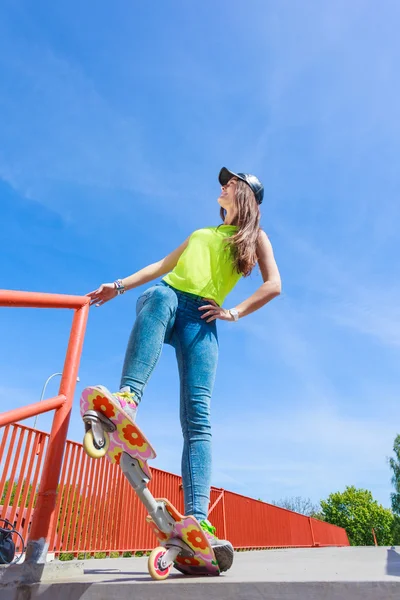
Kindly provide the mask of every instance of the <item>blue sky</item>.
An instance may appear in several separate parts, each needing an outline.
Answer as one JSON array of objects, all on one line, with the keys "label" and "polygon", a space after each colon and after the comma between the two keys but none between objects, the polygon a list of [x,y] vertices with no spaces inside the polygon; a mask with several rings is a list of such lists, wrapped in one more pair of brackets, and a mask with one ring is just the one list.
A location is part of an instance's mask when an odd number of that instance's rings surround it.
[{"label": "blue sky", "polygon": [[[115,2],[4,1],[0,9],[0,130],[1,288],[84,295],[103,282],[125,276],[166,255],[197,228],[219,224],[217,173],[221,166],[257,174],[265,186],[262,223],[273,244],[284,286],[280,298],[236,324],[219,322],[220,360],[212,407],[214,438],[214,485],[269,501],[300,495],[316,501],[348,485],[368,488],[383,505],[390,506],[390,473],[386,460],[400,426],[399,192],[400,110],[400,43],[397,30],[400,14],[398,2],[350,2],[228,1]],[[0,402],[3,410],[37,401],[48,374],[61,370],[72,316],[69,311],[0,310]],[[90,313],[69,435],[74,441],[83,438],[78,402],[83,386],[99,383],[116,389],[140,288]],[[178,378],[173,349],[166,347],[141,404],[139,422],[159,453],[154,466],[176,473],[180,470],[181,437],[178,413]],[[237,305],[262,283],[257,271],[239,283],[225,304]],[[52,414],[40,416],[38,425],[48,431]],[[48,396],[57,394],[56,378],[48,386]]]}]

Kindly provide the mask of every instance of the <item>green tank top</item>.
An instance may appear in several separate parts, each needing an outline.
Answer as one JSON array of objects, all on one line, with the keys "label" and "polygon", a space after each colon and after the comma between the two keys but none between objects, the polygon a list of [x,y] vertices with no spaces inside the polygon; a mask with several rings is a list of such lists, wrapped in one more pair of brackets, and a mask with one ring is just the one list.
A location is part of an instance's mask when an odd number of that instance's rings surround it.
[{"label": "green tank top", "polygon": [[179,259],[177,264],[173,270],[163,278],[166,283],[179,290],[215,300],[221,307],[226,297],[242,276],[235,269],[231,251],[224,240],[236,231],[238,227],[231,225],[222,225],[218,227],[210,227],[196,230],[191,236],[187,247]]}]

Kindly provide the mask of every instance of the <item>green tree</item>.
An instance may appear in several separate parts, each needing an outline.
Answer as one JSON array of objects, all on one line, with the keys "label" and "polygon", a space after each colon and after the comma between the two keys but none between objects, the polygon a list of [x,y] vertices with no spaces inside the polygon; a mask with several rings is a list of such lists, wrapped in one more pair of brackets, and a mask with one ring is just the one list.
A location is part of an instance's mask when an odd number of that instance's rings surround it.
[{"label": "green tree", "polygon": [[374,529],[378,544],[383,545],[392,544],[393,538],[392,530],[394,519],[392,511],[380,505],[374,500],[371,492],[364,489],[357,489],[353,486],[346,488],[344,492],[340,492],[332,493],[325,501],[321,501],[322,513],[326,522],[342,527],[346,530],[351,545],[374,545],[374,541],[372,531]]},{"label": "green tree", "polygon": [[320,509],[320,511],[315,513],[309,516],[320,521],[325,521],[325,517],[322,511]]},{"label": "green tree", "polygon": [[396,458],[389,458],[389,464],[393,474],[392,475],[391,481],[396,491],[391,494],[391,498],[392,510],[394,514],[400,515],[400,435],[397,435],[394,441],[393,450],[395,454]]},{"label": "green tree", "polygon": [[396,514],[393,515],[392,534],[392,541],[393,545],[397,546],[400,545],[400,516]]}]

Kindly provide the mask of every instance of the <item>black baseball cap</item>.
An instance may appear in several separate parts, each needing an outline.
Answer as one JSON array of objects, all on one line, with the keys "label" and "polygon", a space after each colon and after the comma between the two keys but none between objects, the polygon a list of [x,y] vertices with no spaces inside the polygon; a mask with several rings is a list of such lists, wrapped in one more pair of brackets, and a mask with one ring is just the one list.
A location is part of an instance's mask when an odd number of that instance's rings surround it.
[{"label": "black baseball cap", "polygon": [[222,186],[226,185],[231,178],[235,177],[247,183],[252,190],[255,196],[256,200],[259,205],[262,203],[263,199],[264,192],[264,188],[262,184],[256,176],[250,174],[240,173],[235,173],[224,167],[220,170],[219,177],[219,181]]}]

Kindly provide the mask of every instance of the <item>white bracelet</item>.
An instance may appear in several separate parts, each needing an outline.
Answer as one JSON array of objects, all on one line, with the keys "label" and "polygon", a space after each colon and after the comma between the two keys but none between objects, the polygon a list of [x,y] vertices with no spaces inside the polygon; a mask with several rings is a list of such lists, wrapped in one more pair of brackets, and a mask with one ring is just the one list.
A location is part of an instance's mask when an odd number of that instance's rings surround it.
[{"label": "white bracelet", "polygon": [[239,317],[239,313],[237,309],[235,308],[231,308],[233,309],[228,309],[228,311],[233,318],[233,319],[235,322],[238,321]]},{"label": "white bracelet", "polygon": [[119,295],[123,294],[126,290],[123,284],[121,279],[117,279],[114,283],[115,288],[117,291],[118,295]]}]

